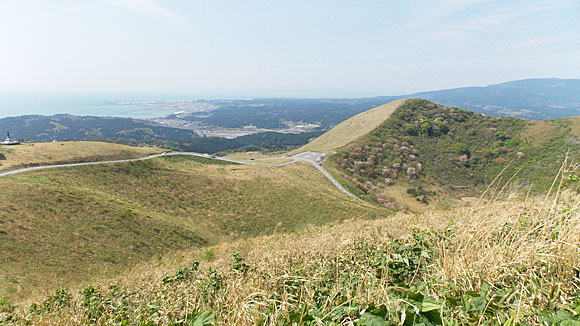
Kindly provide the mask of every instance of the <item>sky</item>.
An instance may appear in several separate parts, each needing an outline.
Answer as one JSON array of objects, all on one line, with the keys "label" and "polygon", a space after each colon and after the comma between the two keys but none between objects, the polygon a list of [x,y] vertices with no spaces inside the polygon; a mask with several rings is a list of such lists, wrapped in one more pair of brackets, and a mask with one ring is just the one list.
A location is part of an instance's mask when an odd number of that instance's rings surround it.
[{"label": "sky", "polygon": [[580,0],[539,1],[433,0],[429,1],[343,0],[94,0],[1,0],[0,5],[0,93],[145,93],[235,97],[338,97],[392,95],[465,86],[480,86],[518,79],[544,77],[580,78]]}]

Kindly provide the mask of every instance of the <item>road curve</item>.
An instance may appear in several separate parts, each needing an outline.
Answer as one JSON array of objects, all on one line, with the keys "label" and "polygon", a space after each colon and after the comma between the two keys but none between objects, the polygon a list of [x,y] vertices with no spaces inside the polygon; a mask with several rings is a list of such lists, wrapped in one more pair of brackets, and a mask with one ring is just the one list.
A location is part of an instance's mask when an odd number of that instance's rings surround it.
[{"label": "road curve", "polygon": [[26,168],[2,173],[0,174],[0,178],[7,176],[20,174],[39,170],[60,168],[84,166],[90,165],[107,164],[142,161],[161,157],[174,156],[192,156],[221,161],[246,165],[254,165],[261,166],[278,167],[298,162],[306,162],[310,163],[316,168],[339,190],[349,196],[357,200],[363,201],[349,192],[332,177],[327,171],[322,168],[320,161],[326,156],[324,153],[310,152],[304,152],[288,157],[281,157],[291,160],[286,162],[276,164],[272,164],[249,161],[236,160],[202,153],[190,152],[171,152],[169,153],[156,154],[141,158],[92,162],[77,163],[50,165]]}]

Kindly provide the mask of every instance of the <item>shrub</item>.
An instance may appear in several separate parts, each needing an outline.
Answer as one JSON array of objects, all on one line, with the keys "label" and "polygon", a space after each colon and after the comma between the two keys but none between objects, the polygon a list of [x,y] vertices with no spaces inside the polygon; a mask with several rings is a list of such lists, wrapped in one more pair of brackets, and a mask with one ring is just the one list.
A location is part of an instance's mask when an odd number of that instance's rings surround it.
[{"label": "shrub", "polygon": [[459,142],[452,144],[452,149],[455,154],[462,155],[467,155],[468,157],[472,154],[471,153],[468,146],[466,144]]},{"label": "shrub", "polygon": [[14,312],[15,308],[16,307],[12,305],[8,297],[0,297],[0,313],[4,312],[9,313],[10,313]]},{"label": "shrub", "polygon": [[406,133],[409,135],[413,135],[413,136],[417,135],[417,131],[415,125],[410,123],[406,123],[404,128]]},{"label": "shrub", "polygon": [[510,138],[504,131],[496,131],[494,135],[495,139],[502,141],[504,141]]},{"label": "shrub", "polygon": [[37,314],[37,315],[50,312],[54,310],[62,309],[69,306],[72,299],[72,295],[64,288],[61,288],[56,290],[54,294],[48,297],[39,305],[33,302],[28,310],[33,314]]},{"label": "shrub", "polygon": [[432,127],[429,121],[426,121],[422,123],[420,127],[421,134],[426,135],[432,135],[432,131],[433,131]]}]

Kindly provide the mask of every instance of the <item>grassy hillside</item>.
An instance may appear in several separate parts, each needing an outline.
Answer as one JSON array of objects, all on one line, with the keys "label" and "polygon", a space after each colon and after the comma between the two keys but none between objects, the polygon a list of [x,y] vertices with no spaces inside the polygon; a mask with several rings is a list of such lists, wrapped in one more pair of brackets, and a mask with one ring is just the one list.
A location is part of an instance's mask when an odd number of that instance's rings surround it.
[{"label": "grassy hillside", "polygon": [[467,196],[481,193],[493,179],[505,169],[500,180],[504,183],[517,172],[518,185],[525,191],[545,191],[551,186],[553,171],[557,171],[569,148],[571,157],[577,157],[580,141],[576,139],[572,130],[578,130],[577,119],[560,119],[543,122],[529,121],[506,117],[502,118],[486,116],[457,108],[441,106],[424,100],[408,100],[393,113],[390,118],[365,136],[352,143],[332,157],[330,161],[338,178],[357,195],[388,206],[398,206],[394,193],[406,192],[405,196],[426,203],[435,198],[441,198],[450,195],[456,197]]},{"label": "grassy hillside", "polygon": [[145,266],[111,282],[97,282],[78,290],[61,289],[38,303],[17,308],[5,301],[0,314],[0,318],[10,318],[18,323],[33,322],[38,325],[110,324],[159,325],[482,325],[576,325],[580,320],[579,237],[580,227],[578,194],[558,191],[550,197],[526,198],[511,197],[473,208],[461,208],[450,211],[433,211],[421,216],[400,213],[391,218],[372,220],[352,220],[333,226],[311,227],[299,233],[274,235],[235,241],[205,250],[188,251],[157,266]]},{"label": "grassy hillside", "polygon": [[406,101],[404,100],[397,100],[361,113],[360,113],[349,119],[342,122],[329,131],[296,150],[290,153],[296,153],[306,151],[326,152],[335,150],[350,143],[372,131],[384,121],[401,105]]},{"label": "grassy hillside", "polygon": [[16,300],[40,294],[51,288],[68,285],[98,277],[112,276],[134,265],[166,254],[172,251],[215,244],[234,239],[300,229],[311,224],[320,224],[344,219],[373,217],[388,214],[387,210],[362,204],[352,200],[338,191],[317,171],[308,164],[295,164],[281,168],[272,168],[219,164],[206,160],[177,157],[170,157],[132,163],[48,170],[7,177],[0,180],[0,193],[7,194],[0,199],[0,277],[0,296],[7,295]]},{"label": "grassy hillside", "polygon": [[0,153],[5,158],[0,161],[0,172],[33,166],[53,164],[98,161],[137,158],[160,153],[165,150],[154,147],[136,147],[100,142],[93,142],[84,141],[80,142],[75,142],[37,143],[23,144],[16,146],[4,146],[0,145]]}]

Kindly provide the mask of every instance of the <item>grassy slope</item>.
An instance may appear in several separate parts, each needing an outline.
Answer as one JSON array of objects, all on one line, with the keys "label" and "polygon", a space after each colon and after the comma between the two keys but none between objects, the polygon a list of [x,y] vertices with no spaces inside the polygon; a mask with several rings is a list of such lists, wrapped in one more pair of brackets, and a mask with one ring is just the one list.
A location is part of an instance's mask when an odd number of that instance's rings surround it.
[{"label": "grassy slope", "polygon": [[[393,203],[406,204],[416,199],[428,201],[437,198],[465,196],[482,191],[520,151],[525,157],[515,160],[502,179],[504,183],[521,167],[517,180],[525,187],[533,186],[534,191],[545,191],[551,185],[553,172],[557,170],[568,148],[572,149],[571,154],[577,155],[578,145],[571,145],[567,140],[578,128],[578,119],[572,118],[540,122],[509,118],[501,118],[484,116],[468,111],[440,106],[423,100],[409,100],[376,129],[352,143],[330,159],[338,179],[350,178],[345,182],[355,194],[373,201],[385,199],[388,206]],[[415,198],[406,194],[406,190],[413,188],[420,194]],[[407,168],[413,168],[412,175]]]},{"label": "grassy slope", "polygon": [[233,159],[240,160],[248,161],[252,158],[256,159],[271,158],[273,157],[260,152],[254,151],[250,151],[248,152],[238,152],[230,153],[224,156],[225,157]]},{"label": "grassy slope", "polygon": [[356,115],[348,120],[344,121],[329,131],[305,145],[291,152],[293,154],[305,151],[327,152],[335,150],[350,143],[367,134],[388,118],[397,108],[405,102],[405,100],[397,100],[381,106],[380,106]]},{"label": "grassy slope", "polygon": [[208,164],[206,160],[173,157],[140,162],[42,171],[3,178],[0,183],[0,193],[11,194],[2,198],[0,208],[0,276],[0,296],[6,294],[17,300],[60,285],[68,285],[95,277],[111,275],[140,262],[176,250],[218,243],[235,238],[299,229],[311,224],[319,224],[343,219],[371,217],[389,213],[386,210],[357,203],[336,190],[327,180],[308,164],[296,164],[281,168],[271,168],[218,164]]},{"label": "grassy slope", "polygon": [[526,199],[514,197],[473,208],[461,208],[449,211],[434,211],[418,216],[400,213],[393,217],[371,221],[354,220],[332,226],[311,227],[299,233],[273,235],[235,241],[201,251],[195,250],[183,252],[173,261],[155,266],[144,266],[119,279],[87,287],[82,291],[73,291],[70,298],[65,291],[48,298],[30,315],[23,306],[21,312],[5,304],[5,316],[14,315],[39,325],[52,324],[72,325],[81,322],[103,324],[146,324],[159,325],[186,320],[183,324],[192,324],[201,311],[212,311],[218,325],[278,325],[285,324],[316,325],[320,324],[391,325],[405,324],[452,325],[559,324],[562,320],[580,320],[580,281],[577,277],[579,260],[580,226],[577,194],[559,193],[556,207],[550,208],[543,197]]},{"label": "grassy slope", "polygon": [[151,147],[134,147],[116,144],[100,142],[81,141],[79,142],[67,142],[22,144],[17,146],[4,146],[0,145],[0,154],[4,154],[7,160],[0,160],[0,172],[31,166],[63,163],[123,159],[142,157],[163,152],[163,149]]}]

